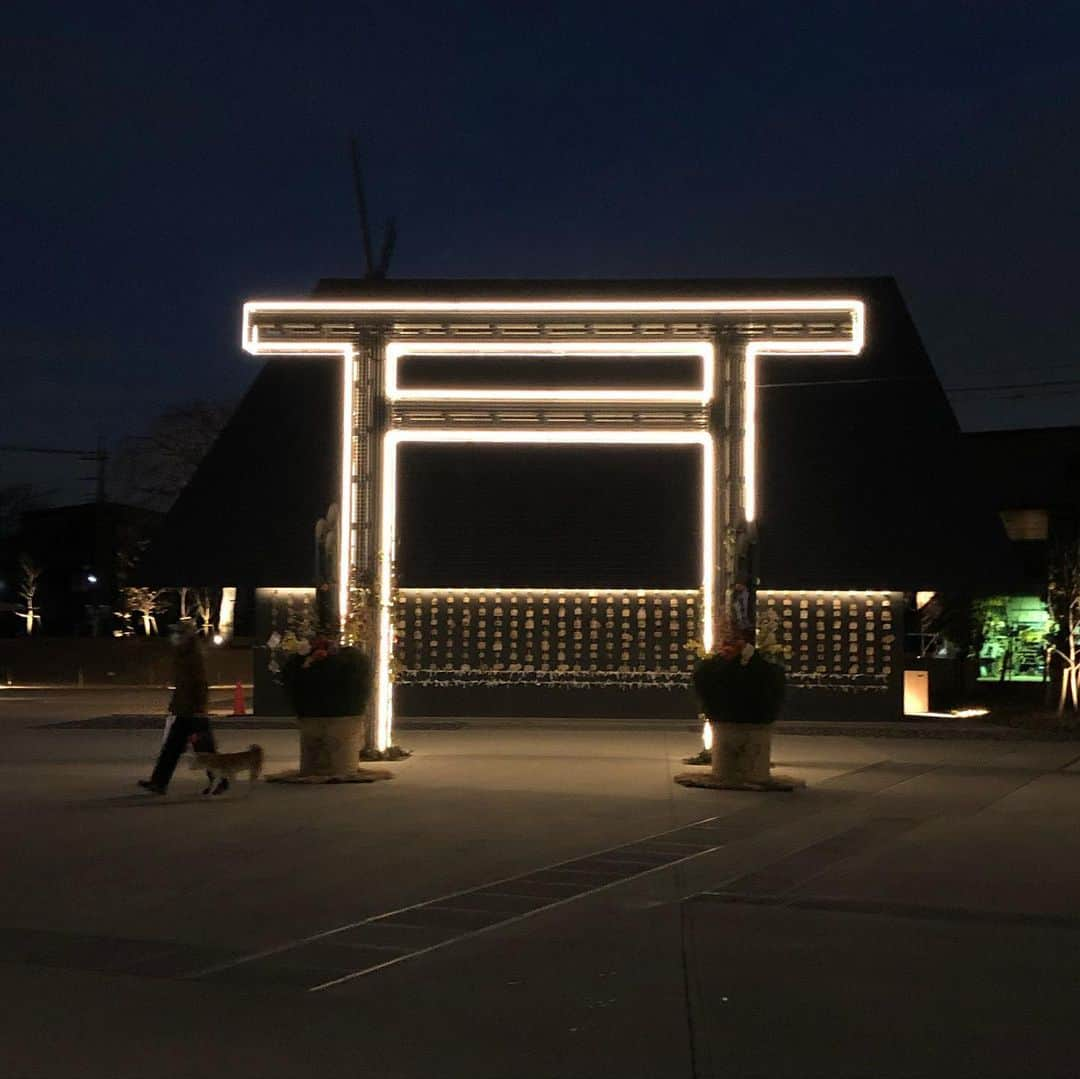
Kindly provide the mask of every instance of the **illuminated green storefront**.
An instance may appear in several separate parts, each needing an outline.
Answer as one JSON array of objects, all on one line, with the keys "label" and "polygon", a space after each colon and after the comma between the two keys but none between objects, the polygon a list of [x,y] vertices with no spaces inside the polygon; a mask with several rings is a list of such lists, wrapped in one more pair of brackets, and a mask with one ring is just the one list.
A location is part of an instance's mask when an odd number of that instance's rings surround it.
[{"label": "illuminated green storefront", "polygon": [[996,596],[980,601],[977,612],[983,623],[983,642],[979,655],[979,680],[986,681],[1042,682],[1045,674],[1047,640],[1055,627],[1045,603],[1039,596]]}]

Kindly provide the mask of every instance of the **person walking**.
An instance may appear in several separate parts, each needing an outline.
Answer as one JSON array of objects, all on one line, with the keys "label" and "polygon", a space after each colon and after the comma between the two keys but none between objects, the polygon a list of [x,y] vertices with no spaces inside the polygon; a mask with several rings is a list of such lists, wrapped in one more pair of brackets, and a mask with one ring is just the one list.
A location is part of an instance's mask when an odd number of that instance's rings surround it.
[{"label": "person walking", "polygon": [[[173,649],[174,691],[168,708],[174,718],[163,743],[150,779],[138,781],[138,785],[148,792],[161,795],[165,794],[180,757],[189,743],[199,752],[216,752],[216,745],[208,715],[208,685],[203,654],[191,620],[184,620],[173,630]],[[223,776],[216,787],[206,787],[203,793],[220,794],[229,787],[228,779]]]}]

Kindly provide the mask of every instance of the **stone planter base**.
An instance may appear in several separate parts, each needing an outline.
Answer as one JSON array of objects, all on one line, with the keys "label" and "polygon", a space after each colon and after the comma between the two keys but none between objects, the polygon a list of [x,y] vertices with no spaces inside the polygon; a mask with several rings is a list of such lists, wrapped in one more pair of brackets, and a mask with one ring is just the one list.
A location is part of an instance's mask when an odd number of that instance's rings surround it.
[{"label": "stone planter base", "polygon": [[300,735],[300,768],[266,776],[268,782],[311,784],[368,783],[393,778],[393,773],[383,769],[358,768],[365,727],[363,716],[305,717],[297,718]]},{"label": "stone planter base", "polygon": [[304,774],[299,770],[292,770],[265,776],[267,782],[309,785],[324,784],[359,783],[370,783],[393,778],[393,772],[383,769],[359,769],[338,774]]},{"label": "stone planter base", "polygon": [[792,791],[806,786],[805,781],[797,778],[773,773],[766,780],[738,782],[714,776],[711,771],[702,771],[679,773],[674,778],[676,782],[684,786],[724,790],[737,790],[763,792],[776,791]]},{"label": "stone planter base", "polygon": [[300,732],[300,774],[306,776],[335,776],[351,774],[356,769],[363,739],[364,725],[362,716],[309,717],[305,716],[297,719]]},{"label": "stone planter base", "polygon": [[712,776],[724,779],[727,783],[741,786],[748,783],[757,784],[767,783],[770,775],[772,724],[754,724],[713,722]]},{"label": "stone planter base", "polygon": [[713,740],[710,771],[680,773],[674,780],[682,785],[715,789],[761,791],[790,791],[806,785],[796,778],[771,774],[771,724],[749,724],[712,722]]}]

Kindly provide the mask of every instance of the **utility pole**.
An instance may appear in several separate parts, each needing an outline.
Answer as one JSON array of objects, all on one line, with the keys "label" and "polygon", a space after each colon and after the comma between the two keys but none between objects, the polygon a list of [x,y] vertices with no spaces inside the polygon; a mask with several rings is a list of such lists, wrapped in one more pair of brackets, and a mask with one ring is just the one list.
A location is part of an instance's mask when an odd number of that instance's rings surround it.
[{"label": "utility pole", "polygon": [[103,437],[99,436],[96,450],[93,459],[96,464],[95,487],[95,501],[102,506],[106,501],[106,467],[108,459],[108,455]]},{"label": "utility pole", "polygon": [[106,468],[108,457],[103,436],[99,435],[96,450],[93,458],[95,465],[95,566],[94,575],[97,579],[93,586],[92,593],[94,600],[99,607],[103,597],[107,602],[112,600],[114,588],[114,560],[111,553],[111,540],[107,517],[108,511],[106,501]]}]

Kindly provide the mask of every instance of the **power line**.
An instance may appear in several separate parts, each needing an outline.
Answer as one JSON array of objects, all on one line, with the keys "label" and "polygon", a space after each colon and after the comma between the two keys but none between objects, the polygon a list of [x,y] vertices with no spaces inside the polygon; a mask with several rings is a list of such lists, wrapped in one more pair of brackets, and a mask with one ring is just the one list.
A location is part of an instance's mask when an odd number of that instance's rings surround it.
[{"label": "power line", "polygon": [[96,449],[69,449],[65,448],[30,446],[11,444],[0,445],[0,453],[22,453],[73,456],[84,462],[92,462],[96,464],[95,476],[81,476],[81,480],[94,482],[96,487],[95,500],[100,505],[104,503],[106,498],[106,469],[109,455],[102,440]]},{"label": "power line", "polygon": [[954,393],[973,393],[995,391],[1002,391],[1023,390],[1042,387],[1080,387],[1080,379],[1060,379],[1020,383],[1006,383],[964,387],[946,387],[947,392]]},{"label": "power line", "polygon": [[[1003,383],[974,386],[942,386],[943,391],[952,396],[967,394],[993,394],[1017,397],[1036,396],[1064,396],[1080,393],[1080,379],[1061,379],[1019,383]],[[933,379],[927,376],[919,377],[892,376],[848,379],[816,380],[793,382],[759,383],[758,388],[765,389],[804,388],[828,386],[915,382],[932,383]],[[1027,393],[1023,391],[1044,391],[1040,393]]]},{"label": "power line", "polygon": [[27,453],[71,455],[96,459],[103,452],[99,449],[69,449],[49,447],[21,446],[10,445],[0,445],[0,452],[15,453]]},{"label": "power line", "polygon": [[801,388],[836,385],[852,385],[882,383],[915,382],[932,383],[932,379],[925,376],[895,376],[893,377],[877,377],[823,380],[813,380],[794,382],[764,383],[758,383],[756,388],[765,389]]},{"label": "power line", "polygon": [[1062,388],[1028,392],[1021,390],[985,392],[981,397],[974,398],[978,400],[1013,400],[1042,399],[1073,396],[1080,394],[1080,385],[1069,388]]}]

